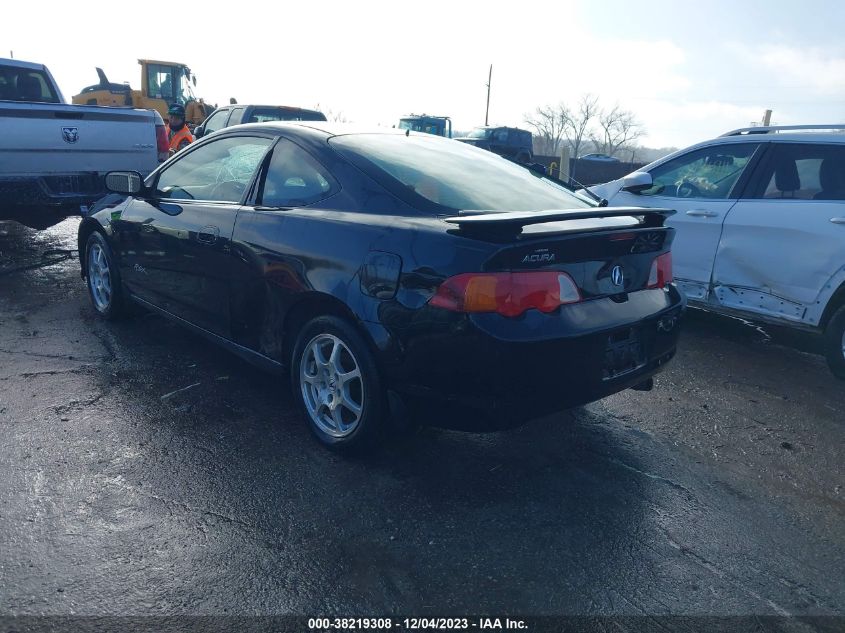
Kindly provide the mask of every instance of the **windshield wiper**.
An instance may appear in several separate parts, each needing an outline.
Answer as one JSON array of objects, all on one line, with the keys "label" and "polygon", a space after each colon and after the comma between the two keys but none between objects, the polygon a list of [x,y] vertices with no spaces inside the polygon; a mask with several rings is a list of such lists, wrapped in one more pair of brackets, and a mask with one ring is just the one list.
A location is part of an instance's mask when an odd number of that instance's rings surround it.
[{"label": "windshield wiper", "polygon": [[[536,174],[544,178],[551,180],[556,183],[575,193],[575,189],[570,182],[579,187],[584,190],[591,199],[596,202],[598,207],[607,207],[609,203],[606,199],[600,196],[576,180],[571,178],[568,180],[571,182],[564,181],[549,174],[548,170],[543,174],[539,174],[539,172],[534,172]],[[533,171],[529,165],[518,163],[513,159],[508,158],[508,160],[526,168],[533,172]]]},{"label": "windshield wiper", "polygon": [[[542,165],[538,163],[527,164],[519,162],[513,157],[499,155],[504,159],[528,170],[533,175],[550,180],[564,187],[575,194],[575,188],[568,182],[559,179],[548,173],[548,169],[543,166],[542,172],[535,168],[535,165]],[[584,190],[591,199],[596,202],[598,207],[608,207],[609,201],[595,193],[575,179],[570,178],[571,183]]]},{"label": "windshield wiper", "polygon": [[607,207],[609,203],[608,200],[602,197],[595,193],[590,189],[586,186],[574,179],[570,178],[570,181],[580,188],[592,199],[597,203],[598,207]]}]

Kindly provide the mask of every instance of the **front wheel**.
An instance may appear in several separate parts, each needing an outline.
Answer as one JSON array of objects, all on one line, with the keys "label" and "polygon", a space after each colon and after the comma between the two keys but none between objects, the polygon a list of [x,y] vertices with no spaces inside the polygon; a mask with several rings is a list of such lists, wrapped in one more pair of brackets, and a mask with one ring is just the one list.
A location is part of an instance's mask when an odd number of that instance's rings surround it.
[{"label": "front wheel", "polygon": [[103,235],[95,231],[89,237],[86,243],[85,257],[86,275],[89,297],[95,310],[104,318],[112,320],[125,316],[126,312],[120,275],[110,249]]},{"label": "front wheel", "polygon": [[322,316],[309,321],[299,333],[292,357],[291,374],[293,391],[312,431],[320,442],[332,449],[345,452],[355,452],[373,447],[382,436],[386,406],[380,375],[373,355],[363,338],[348,321],[332,316]]},{"label": "front wheel", "polygon": [[839,378],[845,380],[845,304],[834,313],[830,320],[825,331],[825,352],[830,370]]}]

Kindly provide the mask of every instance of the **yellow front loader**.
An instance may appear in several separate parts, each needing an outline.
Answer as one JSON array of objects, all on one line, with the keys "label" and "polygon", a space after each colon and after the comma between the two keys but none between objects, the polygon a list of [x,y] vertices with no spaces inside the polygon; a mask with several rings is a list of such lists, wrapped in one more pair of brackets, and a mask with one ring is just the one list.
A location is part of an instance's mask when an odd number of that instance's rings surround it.
[{"label": "yellow front loader", "polygon": [[96,68],[100,83],[82,89],[80,93],[72,97],[72,103],[86,105],[123,106],[157,110],[167,122],[168,119],[168,107],[175,102],[186,106],[186,120],[190,129],[202,122],[213,109],[195,97],[192,88],[196,83],[196,78],[185,64],[152,60],[137,60],[142,67],[141,90],[134,90],[127,84],[110,83],[101,68]]}]

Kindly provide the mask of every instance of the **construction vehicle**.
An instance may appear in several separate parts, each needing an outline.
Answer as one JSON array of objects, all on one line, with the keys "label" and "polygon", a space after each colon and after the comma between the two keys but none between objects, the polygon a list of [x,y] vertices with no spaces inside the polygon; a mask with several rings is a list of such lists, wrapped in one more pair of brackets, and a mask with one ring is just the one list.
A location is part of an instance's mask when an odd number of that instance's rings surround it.
[{"label": "construction vehicle", "polygon": [[451,118],[442,116],[418,115],[411,114],[400,119],[399,125],[399,129],[403,129],[427,133],[450,138],[452,137],[452,131]]},{"label": "construction vehicle", "polygon": [[184,63],[139,59],[138,63],[142,66],[141,83],[141,90],[133,90],[128,83],[110,83],[101,67],[96,69],[100,82],[82,89],[80,93],[72,97],[72,104],[124,107],[129,106],[136,108],[153,109],[159,112],[166,122],[168,118],[168,108],[173,103],[179,103],[186,108],[186,121],[191,129],[203,121],[215,108],[206,106],[202,99],[197,99],[194,95],[191,84],[196,85],[196,78]]}]

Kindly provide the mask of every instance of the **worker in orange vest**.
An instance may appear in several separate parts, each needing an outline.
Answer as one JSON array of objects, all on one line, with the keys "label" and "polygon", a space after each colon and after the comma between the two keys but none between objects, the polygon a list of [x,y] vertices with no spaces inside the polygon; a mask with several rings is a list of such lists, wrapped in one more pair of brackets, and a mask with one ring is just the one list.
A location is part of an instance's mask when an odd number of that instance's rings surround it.
[{"label": "worker in orange vest", "polygon": [[169,149],[171,155],[184,148],[194,140],[193,136],[185,123],[185,108],[180,104],[176,103],[171,105],[168,111],[169,121],[166,127],[167,136],[169,143]]}]

